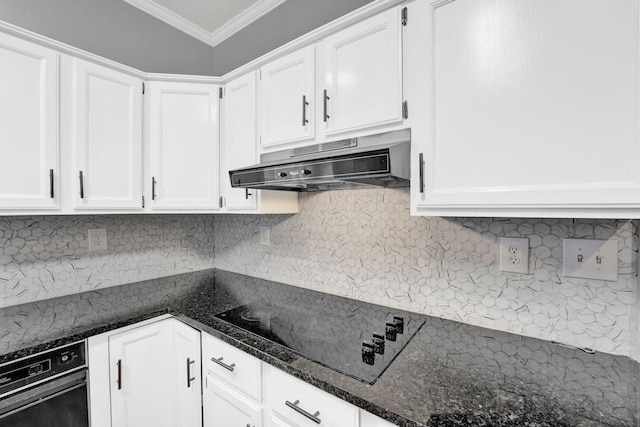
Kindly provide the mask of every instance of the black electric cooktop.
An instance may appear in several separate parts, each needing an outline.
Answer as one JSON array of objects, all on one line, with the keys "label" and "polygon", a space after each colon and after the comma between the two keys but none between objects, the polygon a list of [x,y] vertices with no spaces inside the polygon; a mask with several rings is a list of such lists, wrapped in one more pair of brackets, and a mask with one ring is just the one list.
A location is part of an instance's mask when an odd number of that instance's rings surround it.
[{"label": "black electric cooktop", "polygon": [[216,315],[219,318],[260,336],[287,347],[304,356],[347,375],[371,384],[382,374],[422,325],[424,321],[420,316],[406,312],[356,301],[336,303],[335,301],[296,301],[285,304],[262,300],[250,304],[241,306]]}]

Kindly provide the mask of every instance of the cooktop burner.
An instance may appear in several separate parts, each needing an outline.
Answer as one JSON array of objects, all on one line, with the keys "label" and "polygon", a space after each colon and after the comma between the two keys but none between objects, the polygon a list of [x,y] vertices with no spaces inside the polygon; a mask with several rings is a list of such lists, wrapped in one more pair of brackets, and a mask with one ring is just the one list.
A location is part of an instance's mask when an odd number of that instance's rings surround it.
[{"label": "cooktop burner", "polygon": [[343,299],[332,298],[307,300],[297,300],[286,303],[277,303],[263,300],[235,308],[215,316],[253,333],[287,347],[308,358],[355,378],[372,384],[382,374],[422,325],[424,321],[420,316],[406,312],[356,301]]}]

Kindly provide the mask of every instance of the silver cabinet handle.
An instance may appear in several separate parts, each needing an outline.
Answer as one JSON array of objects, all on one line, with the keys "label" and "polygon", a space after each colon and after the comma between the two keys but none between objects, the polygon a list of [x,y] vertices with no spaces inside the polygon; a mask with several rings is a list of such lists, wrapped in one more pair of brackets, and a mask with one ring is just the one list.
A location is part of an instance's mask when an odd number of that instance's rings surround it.
[{"label": "silver cabinet handle", "polygon": [[195,360],[192,360],[189,358],[186,359],[187,377],[187,388],[190,388],[191,384],[191,382],[195,380],[196,379],[195,377],[191,377],[191,365],[195,363]]},{"label": "silver cabinet handle", "polygon": [[248,197],[252,195],[252,193],[249,193],[249,189],[247,187],[245,190],[245,199],[247,200],[250,198]]},{"label": "silver cabinet handle", "polygon": [[49,174],[50,193],[50,198],[54,199],[54,169],[50,169]]},{"label": "silver cabinet handle", "polygon": [[309,121],[306,117],[307,107],[309,104],[306,99],[306,95],[303,95],[302,100],[302,124],[303,128]]},{"label": "silver cabinet handle", "polygon": [[211,358],[211,360],[224,368],[232,372],[235,370],[236,363],[232,363],[231,365],[229,365],[221,361],[225,358],[221,357],[217,359],[213,358]]},{"label": "silver cabinet handle", "polygon": [[80,194],[80,198],[83,199],[84,199],[84,186],[83,171],[79,171],[79,176]]},{"label": "silver cabinet handle", "polygon": [[122,362],[123,361],[119,360],[117,362],[117,389],[120,390],[122,389]]},{"label": "silver cabinet handle", "polygon": [[327,121],[330,117],[328,113],[327,102],[330,98],[327,94],[327,90],[325,89],[323,93],[323,113],[324,121],[327,122]]},{"label": "silver cabinet handle", "polygon": [[321,421],[319,417],[320,411],[317,411],[313,414],[310,413],[299,407],[298,404],[300,403],[299,399],[292,403],[289,400],[285,401],[286,406],[287,406],[293,409],[304,416],[316,423],[320,425]]},{"label": "silver cabinet handle", "polygon": [[155,178],[156,177],[152,177],[152,200],[155,200],[156,198],[156,184],[157,182]]},{"label": "silver cabinet handle", "polygon": [[424,158],[423,153],[419,153],[419,191],[421,194],[424,193]]}]

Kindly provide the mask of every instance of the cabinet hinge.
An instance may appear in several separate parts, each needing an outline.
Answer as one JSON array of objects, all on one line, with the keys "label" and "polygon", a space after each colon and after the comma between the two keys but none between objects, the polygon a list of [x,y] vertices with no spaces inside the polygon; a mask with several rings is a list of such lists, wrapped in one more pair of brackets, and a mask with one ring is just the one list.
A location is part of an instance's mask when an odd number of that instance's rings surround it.
[{"label": "cabinet hinge", "polygon": [[219,207],[222,208],[223,208],[223,198],[221,195],[219,198]]},{"label": "cabinet hinge", "polygon": [[142,196],[142,208],[146,207],[145,206],[145,198],[146,197]]},{"label": "cabinet hinge", "polygon": [[408,119],[409,115],[408,108],[408,102],[405,100],[402,104],[402,115],[403,119]]},{"label": "cabinet hinge", "polygon": [[406,26],[408,21],[408,8],[406,7],[404,7],[401,12],[401,22],[403,26]]},{"label": "cabinet hinge", "polygon": [[142,82],[142,93],[144,96],[145,92],[145,84],[146,83]]},{"label": "cabinet hinge", "polygon": [[219,87],[219,98],[222,99],[223,99],[223,87],[221,87],[223,86]]}]

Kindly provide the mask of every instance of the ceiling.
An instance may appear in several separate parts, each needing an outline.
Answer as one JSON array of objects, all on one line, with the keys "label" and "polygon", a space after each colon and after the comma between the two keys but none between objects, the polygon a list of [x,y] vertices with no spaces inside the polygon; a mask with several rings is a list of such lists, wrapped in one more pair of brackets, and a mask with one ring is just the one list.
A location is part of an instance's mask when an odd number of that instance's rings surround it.
[{"label": "ceiling", "polygon": [[221,42],[286,1],[287,0],[123,0],[126,2],[205,43],[215,46]]}]

